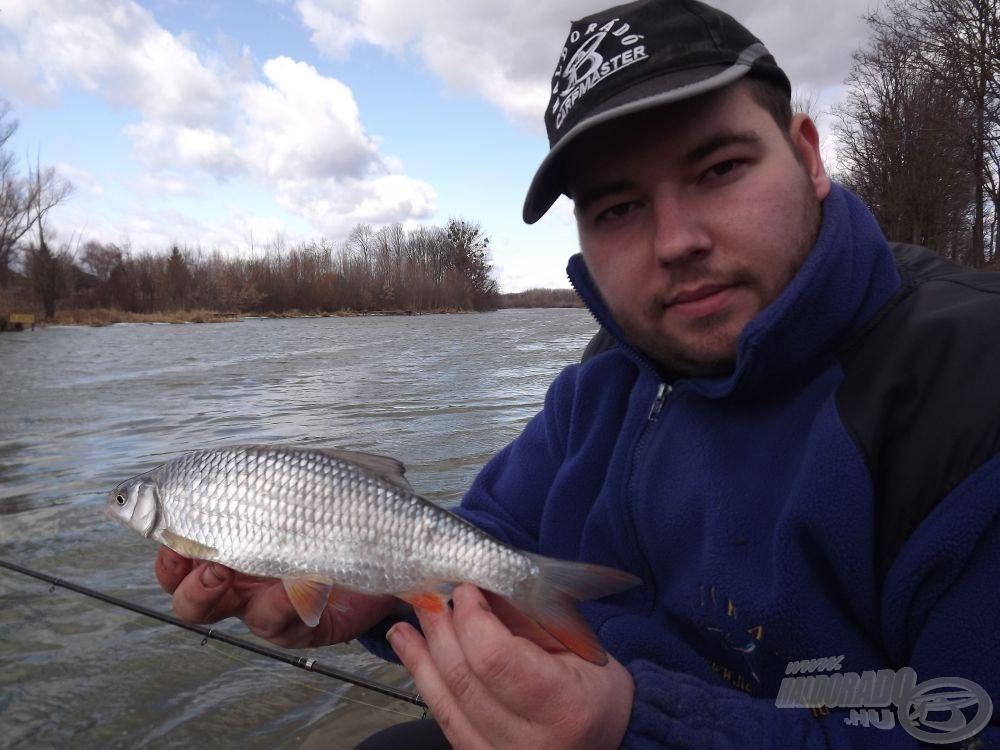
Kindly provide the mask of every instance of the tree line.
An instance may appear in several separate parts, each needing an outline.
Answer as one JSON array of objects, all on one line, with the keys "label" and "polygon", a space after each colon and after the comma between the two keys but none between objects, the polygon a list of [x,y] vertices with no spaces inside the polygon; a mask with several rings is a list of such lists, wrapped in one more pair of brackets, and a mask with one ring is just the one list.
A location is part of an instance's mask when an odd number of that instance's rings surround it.
[{"label": "tree line", "polygon": [[426,227],[408,231],[398,224],[377,229],[358,225],[339,249],[323,239],[286,248],[277,240],[269,248],[252,252],[250,257],[228,257],[217,251],[208,252],[175,246],[168,251],[135,253],[111,243],[88,241],[74,255],[65,250],[55,254],[47,273],[52,293],[43,296],[48,317],[56,304],[77,309],[110,308],[138,314],[165,313],[177,310],[202,309],[244,314],[334,313],[338,312],[484,310],[497,309],[500,295],[488,254],[489,240],[477,223],[452,218],[445,227]]},{"label": "tree line", "polygon": [[198,309],[245,313],[280,314],[293,312],[494,310],[499,307],[500,293],[490,256],[490,240],[479,224],[462,218],[451,218],[444,227],[424,227],[407,231],[399,224],[376,228],[358,225],[341,246],[335,248],[328,240],[309,241],[288,249],[279,239],[263,250],[250,248],[249,257],[228,257],[219,252],[175,246],[166,251],[133,252],[130,247],[92,240],[81,245],[52,247],[47,222],[50,210],[70,197],[73,186],[53,169],[29,164],[23,172],[6,144],[19,127],[7,104],[0,102],[0,308],[0,312],[40,308],[46,319],[52,319],[58,307],[74,309],[109,308],[137,314],[166,313],[177,310]]},{"label": "tree line", "polygon": [[521,292],[502,294],[500,302],[500,308],[558,308],[583,307],[582,301],[573,289],[532,288]]},{"label": "tree line", "polygon": [[871,33],[869,43],[855,53],[845,103],[835,112],[841,173],[836,178],[858,193],[871,207],[889,238],[923,245],[971,267],[983,267],[996,257],[1000,192],[1000,0],[889,0],[880,11],[865,17]]},{"label": "tree line", "polygon": [[[110,308],[143,314],[196,308],[244,313],[369,311],[484,310],[505,306],[571,304],[571,292],[535,291],[501,296],[489,255],[489,239],[477,223],[454,218],[444,226],[407,230],[400,226],[357,226],[338,248],[323,239],[287,248],[279,240],[263,251],[252,247],[248,257],[229,257],[217,252],[176,246],[158,253],[94,241],[72,247],[51,248],[47,223],[48,212],[71,196],[72,186],[55,171],[29,159],[22,171],[6,145],[18,126],[7,105],[0,101],[0,308],[30,305],[52,318],[57,307]],[[854,55],[843,104],[834,111],[839,171],[833,176],[867,201],[889,238],[923,245],[971,267],[999,266],[1000,211],[1000,0],[889,0],[866,18],[871,37]]]}]

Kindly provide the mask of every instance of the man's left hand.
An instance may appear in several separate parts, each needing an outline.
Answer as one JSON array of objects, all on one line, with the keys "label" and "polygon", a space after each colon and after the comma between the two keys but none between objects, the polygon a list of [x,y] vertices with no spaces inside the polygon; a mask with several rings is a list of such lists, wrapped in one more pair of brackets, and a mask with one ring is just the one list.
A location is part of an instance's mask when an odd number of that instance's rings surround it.
[{"label": "man's left hand", "polygon": [[457,748],[520,747],[543,748],[613,748],[621,746],[632,708],[634,685],[629,671],[611,657],[605,666],[594,665],[567,651],[503,601],[495,598],[493,608],[477,588],[463,583],[453,593],[454,608],[434,613],[418,608],[416,612],[424,635],[406,623],[397,624],[389,631],[390,644],[414,678],[418,690],[451,744]]}]

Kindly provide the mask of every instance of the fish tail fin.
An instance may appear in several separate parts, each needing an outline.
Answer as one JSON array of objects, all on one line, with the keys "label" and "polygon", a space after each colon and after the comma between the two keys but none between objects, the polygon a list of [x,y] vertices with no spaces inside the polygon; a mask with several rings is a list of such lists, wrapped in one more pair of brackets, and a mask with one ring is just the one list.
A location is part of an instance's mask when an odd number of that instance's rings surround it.
[{"label": "fish tail fin", "polygon": [[579,601],[599,598],[627,590],[641,583],[640,579],[628,573],[613,568],[592,564],[559,560],[531,554],[532,561],[540,568],[538,576],[525,583],[523,593],[519,592],[514,603],[533,619],[546,631],[570,650],[586,660],[599,665],[606,665],[608,658],[590,627],[574,605]]}]

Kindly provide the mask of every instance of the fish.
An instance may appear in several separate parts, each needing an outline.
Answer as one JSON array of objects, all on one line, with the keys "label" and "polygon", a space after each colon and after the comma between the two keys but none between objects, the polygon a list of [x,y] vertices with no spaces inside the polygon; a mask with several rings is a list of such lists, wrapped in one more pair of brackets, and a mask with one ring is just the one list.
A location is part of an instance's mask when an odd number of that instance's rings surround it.
[{"label": "fish", "polygon": [[561,560],[521,550],[503,542],[459,516],[417,494],[404,476],[406,467],[395,458],[336,448],[312,448],[276,445],[238,445],[187,452],[115,486],[107,495],[104,508],[113,519],[187,557],[217,562],[246,574],[280,579],[294,609],[305,624],[315,628],[328,603],[335,603],[338,588],[370,595],[392,594],[418,608],[442,612],[457,584],[467,582],[505,598],[573,653],[595,664],[607,664],[607,655],[575,604],[619,593],[642,583],[639,578],[618,569],[585,562]]}]

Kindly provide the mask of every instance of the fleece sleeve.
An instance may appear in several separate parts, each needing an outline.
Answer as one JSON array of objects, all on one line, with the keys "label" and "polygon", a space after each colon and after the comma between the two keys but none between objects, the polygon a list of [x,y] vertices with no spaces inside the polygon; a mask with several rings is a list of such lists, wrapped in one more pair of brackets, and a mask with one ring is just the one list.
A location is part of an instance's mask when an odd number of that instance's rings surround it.
[{"label": "fleece sleeve", "polygon": [[926,700],[928,694],[941,691],[956,693],[956,687],[922,691],[921,686],[940,678],[957,678],[974,683],[986,695],[965,709],[963,720],[947,708],[919,715],[920,700],[877,709],[877,721],[893,726],[884,730],[870,722],[871,712],[840,706],[815,711],[802,707],[777,707],[774,699],[757,698],[640,660],[627,664],[636,684],[635,702],[625,744],[628,748],[768,748],[779,747],[878,748],[918,748],[921,743],[901,726],[900,716],[914,715],[917,731],[934,732],[927,722],[956,727],[951,733],[939,734],[927,747],[946,742],[961,742],[948,747],[1000,749],[1000,705],[988,725],[969,739],[962,740],[961,724],[985,717],[1000,700],[1000,542],[1000,457],[991,460],[944,498],[905,545],[886,578],[883,597],[883,637],[889,661],[898,670],[909,666],[915,673],[915,686],[908,697]]}]

